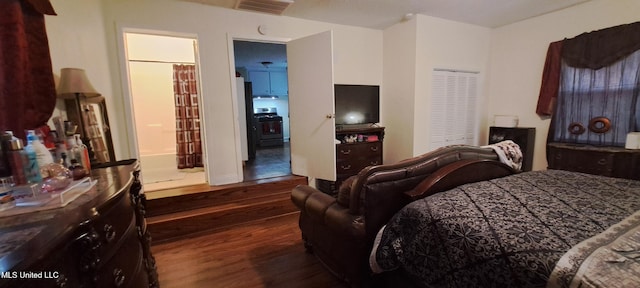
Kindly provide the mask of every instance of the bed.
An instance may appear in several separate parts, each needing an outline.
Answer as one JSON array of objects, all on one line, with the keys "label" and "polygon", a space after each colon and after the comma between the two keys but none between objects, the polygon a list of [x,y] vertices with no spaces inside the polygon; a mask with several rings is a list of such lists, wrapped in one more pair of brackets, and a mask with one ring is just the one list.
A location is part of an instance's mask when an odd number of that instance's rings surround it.
[{"label": "bed", "polygon": [[[378,275],[398,275],[418,287],[580,287],[630,287],[640,285],[640,214],[640,181],[600,176],[560,170],[546,170],[519,173],[500,178],[466,184],[420,199],[420,195],[414,193],[415,200],[400,210],[378,233],[369,260],[371,270]],[[455,187],[447,179],[461,177],[454,167],[427,186]],[[486,165],[486,161],[468,161],[465,169],[478,165]]]}]

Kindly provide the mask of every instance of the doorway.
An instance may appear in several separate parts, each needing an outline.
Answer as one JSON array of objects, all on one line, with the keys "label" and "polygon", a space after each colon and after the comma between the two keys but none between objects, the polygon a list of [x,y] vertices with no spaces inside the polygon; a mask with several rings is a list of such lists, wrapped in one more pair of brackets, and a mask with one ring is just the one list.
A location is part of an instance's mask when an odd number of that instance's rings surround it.
[{"label": "doorway", "polygon": [[[196,82],[197,78],[196,47],[197,43],[195,38],[150,34],[125,32],[126,46],[126,62],[128,67],[136,143],[141,166],[142,180],[146,191],[152,191],[191,185],[206,183],[204,161],[202,161],[203,145],[200,135],[199,86]],[[182,88],[192,90],[183,92]]]},{"label": "doorway", "polygon": [[273,43],[238,40],[233,40],[236,79],[239,93],[245,94],[238,96],[238,106],[242,106],[245,114],[244,121],[241,125],[242,138],[243,159],[243,178],[244,182],[274,177],[292,175],[291,170],[289,136],[289,116],[286,45],[281,43]]}]

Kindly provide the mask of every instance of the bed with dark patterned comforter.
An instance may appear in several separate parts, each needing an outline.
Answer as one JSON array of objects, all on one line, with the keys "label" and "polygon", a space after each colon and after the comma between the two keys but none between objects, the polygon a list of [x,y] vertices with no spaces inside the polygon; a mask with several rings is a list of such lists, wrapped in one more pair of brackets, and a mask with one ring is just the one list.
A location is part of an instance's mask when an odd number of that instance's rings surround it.
[{"label": "bed with dark patterned comforter", "polygon": [[[377,273],[398,269],[413,277],[422,287],[567,287],[572,283],[580,283],[574,279],[582,263],[587,261],[595,249],[579,249],[583,255],[565,256],[564,266],[556,268],[556,263],[573,247],[586,240],[596,236],[625,219],[632,222],[610,231],[608,240],[593,240],[600,246],[613,245],[613,250],[636,250],[636,255],[640,260],[640,242],[635,246],[628,244],[611,244],[622,235],[640,235],[639,227],[640,216],[631,217],[640,207],[640,181],[604,177],[558,170],[546,170],[521,173],[497,179],[468,184],[412,202],[396,214],[378,234],[370,259],[371,269]],[[606,263],[627,263],[624,257],[615,259],[605,255],[600,261]],[[555,268],[554,276],[550,277]]]}]

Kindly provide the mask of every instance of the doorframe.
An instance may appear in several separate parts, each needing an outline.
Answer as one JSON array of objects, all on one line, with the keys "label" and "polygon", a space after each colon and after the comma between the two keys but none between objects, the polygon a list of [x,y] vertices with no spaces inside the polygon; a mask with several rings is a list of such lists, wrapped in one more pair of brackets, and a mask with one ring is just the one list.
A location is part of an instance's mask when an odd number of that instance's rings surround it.
[{"label": "doorframe", "polygon": [[293,39],[291,38],[273,37],[269,36],[247,35],[242,35],[230,33],[227,33],[229,64],[229,68],[232,102],[232,107],[234,118],[234,133],[235,143],[236,165],[239,182],[244,182],[244,177],[242,161],[242,156],[240,126],[239,117],[245,117],[245,115],[237,115],[239,102],[237,98],[238,88],[235,80],[236,76],[234,45],[234,40],[242,41],[259,42],[279,44],[285,44]]},{"label": "doorframe", "polygon": [[[125,119],[129,124],[125,126],[127,137],[127,146],[129,154],[140,160],[134,110],[133,105],[133,96],[131,91],[130,74],[128,54],[126,47],[126,33],[132,33],[193,39],[196,43],[194,50],[194,59],[196,66],[198,97],[198,101],[202,104],[202,96],[199,49],[199,40],[197,34],[162,30],[156,30],[140,28],[127,27],[117,24],[117,35],[116,40],[119,52],[121,92],[123,97]],[[205,181],[211,184],[211,179],[208,171],[212,171],[208,158],[208,154],[206,150],[207,137],[206,130],[201,128],[206,126],[206,118],[201,108],[199,110],[201,136],[203,140],[203,160],[205,172]]]}]

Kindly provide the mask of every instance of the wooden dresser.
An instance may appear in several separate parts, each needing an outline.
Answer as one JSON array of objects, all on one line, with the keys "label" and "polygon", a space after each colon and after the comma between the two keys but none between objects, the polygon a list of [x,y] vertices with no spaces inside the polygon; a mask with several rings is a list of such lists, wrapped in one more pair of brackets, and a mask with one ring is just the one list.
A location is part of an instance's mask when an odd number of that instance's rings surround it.
[{"label": "wooden dresser", "polygon": [[547,152],[548,168],[573,171],[613,177],[640,180],[640,150],[627,149],[620,147],[602,147],[586,145],[563,143],[547,143]]},{"label": "wooden dresser", "polygon": [[[343,128],[336,131],[336,137],[341,143],[336,145],[336,181],[317,180],[318,189],[329,194],[335,195],[341,183],[351,176],[356,175],[359,171],[368,166],[383,164],[383,149],[384,127],[370,127],[366,128]],[[344,137],[356,137],[355,142],[348,143]]]},{"label": "wooden dresser", "polygon": [[66,206],[59,208],[0,218],[0,287],[158,287],[155,261],[150,251],[150,237],[147,231],[144,215],[145,199],[139,179],[139,166],[135,160],[129,160],[112,167],[93,169],[91,178],[98,181],[93,188]]}]

